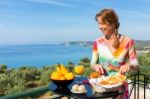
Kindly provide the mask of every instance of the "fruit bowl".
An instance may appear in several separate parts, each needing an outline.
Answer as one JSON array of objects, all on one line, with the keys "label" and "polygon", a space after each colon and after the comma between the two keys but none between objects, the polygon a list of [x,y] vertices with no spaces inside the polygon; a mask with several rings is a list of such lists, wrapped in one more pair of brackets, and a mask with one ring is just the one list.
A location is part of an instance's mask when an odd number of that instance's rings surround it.
[{"label": "fruit bowl", "polygon": [[57,89],[63,89],[61,88],[65,89],[66,88],[67,90],[68,85],[72,83],[75,77],[73,73],[73,72],[68,71],[68,70],[64,65],[60,64],[58,64],[56,68],[56,71],[53,71],[50,75],[50,79],[56,86],[57,84]]},{"label": "fruit bowl", "polygon": [[66,80],[57,80],[51,79],[52,82],[56,85],[57,85],[58,88],[64,88],[64,89],[68,87],[68,85],[72,83],[74,79]]}]

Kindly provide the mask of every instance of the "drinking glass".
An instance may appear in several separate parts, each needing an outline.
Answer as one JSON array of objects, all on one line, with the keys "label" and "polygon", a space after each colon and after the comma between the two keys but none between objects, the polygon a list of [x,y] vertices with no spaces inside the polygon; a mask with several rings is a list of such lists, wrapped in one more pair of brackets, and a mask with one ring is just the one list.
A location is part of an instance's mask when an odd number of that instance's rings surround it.
[{"label": "drinking glass", "polygon": [[79,79],[78,78],[78,83],[81,83],[80,77],[82,76],[80,75],[84,73],[84,66],[82,65],[78,65],[76,66],[75,66],[74,70],[77,75],[76,75]]}]

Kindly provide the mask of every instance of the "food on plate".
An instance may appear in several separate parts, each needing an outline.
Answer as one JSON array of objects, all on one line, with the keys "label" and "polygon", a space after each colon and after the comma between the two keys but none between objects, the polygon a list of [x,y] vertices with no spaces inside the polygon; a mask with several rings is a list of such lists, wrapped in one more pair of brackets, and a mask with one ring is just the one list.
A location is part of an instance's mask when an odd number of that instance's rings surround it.
[{"label": "food on plate", "polygon": [[90,72],[89,78],[97,78],[102,75],[98,72],[92,72],[91,74]]},{"label": "food on plate", "polygon": [[78,84],[74,84],[72,87],[71,91],[74,93],[85,93],[86,92],[86,88],[85,85],[81,84],[82,85]]},{"label": "food on plate", "polygon": [[101,81],[100,84],[107,85],[112,85],[120,83],[121,80],[119,78],[112,76],[111,76],[107,78],[106,79]]},{"label": "food on plate", "polygon": [[118,74],[117,75],[111,76],[108,77],[100,82],[100,85],[113,85],[121,83],[123,83],[124,80],[125,82],[126,76]]},{"label": "food on plate", "polygon": [[86,88],[85,87],[84,85],[81,85],[78,87],[78,91],[82,93],[84,93]]},{"label": "food on plate", "polygon": [[[118,89],[123,83],[126,79],[126,76],[125,75],[117,74],[116,75],[108,76],[100,75],[99,77],[95,78],[91,78],[90,77],[89,82],[95,92],[108,92],[117,91]],[[92,75],[93,77],[93,74]]]},{"label": "food on plate", "polygon": [[115,76],[119,78],[120,78],[121,81],[125,81],[126,80],[126,76],[119,74]]},{"label": "food on plate", "polygon": [[72,87],[73,92],[74,91],[78,91],[79,85],[78,84],[74,84]]},{"label": "food on plate", "polygon": [[66,96],[64,96],[59,99],[70,99]]},{"label": "food on plate", "polygon": [[100,82],[100,84],[105,85],[109,85],[110,83],[108,81],[104,80]]}]

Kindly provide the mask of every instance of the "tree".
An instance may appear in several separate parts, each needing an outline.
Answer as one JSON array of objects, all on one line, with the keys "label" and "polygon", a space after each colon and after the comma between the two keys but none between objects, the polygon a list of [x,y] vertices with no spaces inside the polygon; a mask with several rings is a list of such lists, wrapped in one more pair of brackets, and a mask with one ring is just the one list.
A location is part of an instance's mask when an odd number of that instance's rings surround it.
[{"label": "tree", "polygon": [[80,63],[90,63],[90,59],[86,57],[84,59],[83,57],[80,61]]},{"label": "tree", "polygon": [[74,63],[70,61],[68,62],[68,66],[73,65],[74,65]]},{"label": "tree", "polygon": [[86,67],[90,67],[90,59],[86,57],[84,58],[82,58],[79,63],[79,65],[84,65]]},{"label": "tree", "polygon": [[0,73],[4,73],[7,69],[7,65],[3,64],[1,65],[0,66]]}]

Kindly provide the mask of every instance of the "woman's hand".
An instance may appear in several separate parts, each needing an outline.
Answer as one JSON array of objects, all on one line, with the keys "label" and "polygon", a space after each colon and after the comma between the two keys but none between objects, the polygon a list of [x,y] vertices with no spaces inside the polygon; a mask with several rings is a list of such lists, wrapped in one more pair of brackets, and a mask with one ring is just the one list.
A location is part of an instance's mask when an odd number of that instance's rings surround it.
[{"label": "woman's hand", "polygon": [[121,66],[119,72],[120,74],[124,74],[130,71],[131,66],[128,64]]},{"label": "woman's hand", "polygon": [[103,66],[99,64],[95,64],[93,67],[93,69],[97,72],[101,72],[99,73],[104,74]]}]

